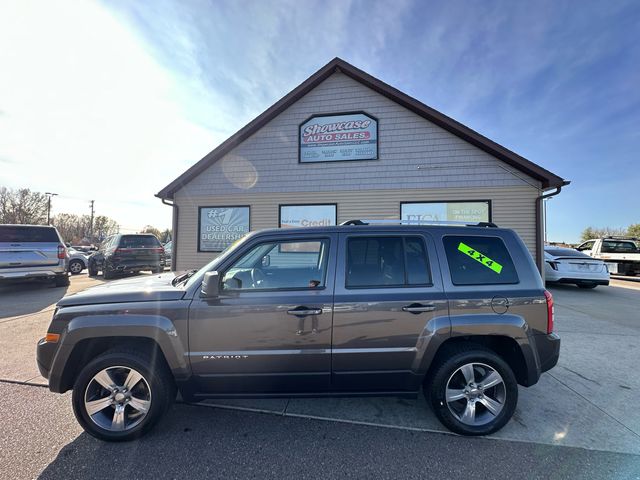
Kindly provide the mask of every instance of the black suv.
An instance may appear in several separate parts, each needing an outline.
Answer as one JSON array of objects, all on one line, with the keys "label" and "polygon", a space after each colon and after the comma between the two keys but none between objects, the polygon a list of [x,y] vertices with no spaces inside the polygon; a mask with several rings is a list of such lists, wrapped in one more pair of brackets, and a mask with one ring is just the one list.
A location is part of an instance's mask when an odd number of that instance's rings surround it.
[{"label": "black suv", "polygon": [[90,255],[88,263],[88,271],[90,276],[97,276],[101,270],[105,279],[113,278],[117,273],[137,273],[144,270],[149,270],[156,274],[164,271],[165,263],[165,254],[164,249],[157,238],[152,234],[116,234],[105,239],[100,246],[98,251]]},{"label": "black suv", "polygon": [[518,384],[529,387],[558,362],[560,339],[553,332],[553,302],[526,247],[514,231],[487,224],[471,226],[378,225],[355,221],[339,226],[251,232],[202,269],[176,276],[172,273],[105,284],[61,299],[45,338],[38,343],[38,364],[52,391],[61,393],[73,388],[72,402],[77,419],[87,432],[105,440],[126,440],[148,431],[172,403],[178,389],[186,401],[195,402],[208,398],[392,395],[411,398],[423,391],[440,421],[452,431],[467,435],[492,434],[508,422],[517,406]]}]

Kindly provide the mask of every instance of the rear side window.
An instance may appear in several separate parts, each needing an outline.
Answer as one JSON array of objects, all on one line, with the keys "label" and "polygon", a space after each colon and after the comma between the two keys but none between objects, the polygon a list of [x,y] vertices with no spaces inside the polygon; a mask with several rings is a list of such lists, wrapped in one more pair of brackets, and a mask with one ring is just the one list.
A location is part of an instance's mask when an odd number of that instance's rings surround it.
[{"label": "rear side window", "polygon": [[356,288],[369,287],[397,287],[427,285],[431,284],[430,270],[423,240],[418,237],[384,237],[361,237],[349,238],[347,242],[347,258],[346,287]]},{"label": "rear side window", "polygon": [[119,248],[152,248],[161,246],[159,240],[154,236],[130,235],[126,235],[121,237],[119,244]]},{"label": "rear side window", "polygon": [[478,236],[444,236],[443,242],[451,275],[451,280],[454,285],[514,284],[519,282],[514,263],[502,239],[498,237]]},{"label": "rear side window", "polygon": [[56,231],[54,228],[25,226],[15,226],[0,226],[0,242],[19,243],[28,243],[32,242],[49,243],[59,243],[60,240]]},{"label": "rear side window", "polygon": [[640,253],[640,251],[634,242],[630,241],[603,241],[601,249],[601,253]]}]

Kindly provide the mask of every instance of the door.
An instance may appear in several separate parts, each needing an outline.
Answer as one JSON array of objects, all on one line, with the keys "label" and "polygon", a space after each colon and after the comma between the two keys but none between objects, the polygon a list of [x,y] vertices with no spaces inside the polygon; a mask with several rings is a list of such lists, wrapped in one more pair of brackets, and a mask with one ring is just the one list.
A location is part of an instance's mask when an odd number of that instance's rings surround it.
[{"label": "door", "polygon": [[245,393],[272,394],[311,392],[327,392],[330,384],[333,291],[337,245],[335,235],[309,236],[258,237],[243,248],[221,271],[221,295],[216,299],[204,299],[196,295],[190,307],[189,322],[189,344],[191,366],[200,390],[206,394],[220,394],[229,395]]},{"label": "door", "polygon": [[332,358],[332,388],[337,391],[409,391],[418,389],[420,380],[419,374],[424,337],[437,332],[449,333],[449,326],[447,302],[444,295],[432,239],[427,235],[388,232],[373,233],[369,230],[366,234],[340,234],[334,305],[334,324]]}]

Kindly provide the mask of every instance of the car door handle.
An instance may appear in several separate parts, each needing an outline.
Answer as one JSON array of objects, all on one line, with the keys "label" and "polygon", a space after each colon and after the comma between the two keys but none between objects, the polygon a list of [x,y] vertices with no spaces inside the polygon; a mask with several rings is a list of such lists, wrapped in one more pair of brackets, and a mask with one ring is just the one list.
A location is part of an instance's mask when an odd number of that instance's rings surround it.
[{"label": "car door handle", "polygon": [[430,312],[435,310],[435,305],[431,304],[424,305],[426,304],[413,303],[413,304],[406,306],[402,307],[402,310],[406,312],[417,314],[424,312]]},{"label": "car door handle", "polygon": [[287,313],[291,315],[298,316],[320,315],[324,311],[320,308],[310,308],[304,307],[300,306],[302,307],[297,307],[293,309],[288,310]]}]

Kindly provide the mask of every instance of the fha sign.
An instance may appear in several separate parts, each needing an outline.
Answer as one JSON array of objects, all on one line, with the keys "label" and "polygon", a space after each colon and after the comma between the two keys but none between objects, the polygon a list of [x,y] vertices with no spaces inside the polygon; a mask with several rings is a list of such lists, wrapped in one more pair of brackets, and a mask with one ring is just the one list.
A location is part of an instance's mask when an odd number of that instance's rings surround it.
[{"label": "fha sign", "polygon": [[349,114],[321,115],[312,117],[300,126],[299,139],[300,163],[323,162],[353,160],[373,160],[378,158],[378,123],[376,119],[364,113],[353,113]]}]

